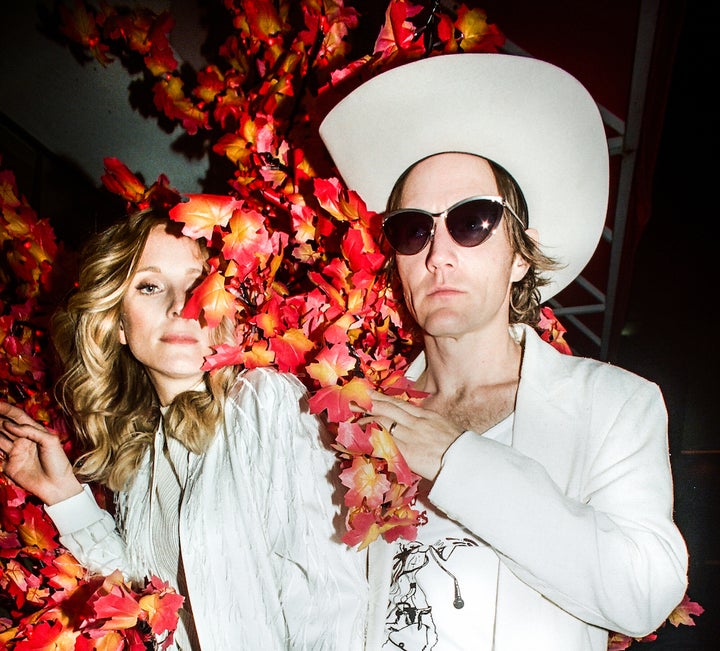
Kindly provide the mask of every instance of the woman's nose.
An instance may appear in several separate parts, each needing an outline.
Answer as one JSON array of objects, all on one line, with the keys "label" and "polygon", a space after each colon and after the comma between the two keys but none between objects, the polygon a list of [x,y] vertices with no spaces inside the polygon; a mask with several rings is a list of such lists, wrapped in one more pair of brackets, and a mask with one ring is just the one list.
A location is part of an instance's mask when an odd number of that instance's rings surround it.
[{"label": "woman's nose", "polygon": [[175,289],[169,293],[169,299],[170,297],[168,312],[172,317],[180,317],[188,297],[188,293],[183,290]]}]

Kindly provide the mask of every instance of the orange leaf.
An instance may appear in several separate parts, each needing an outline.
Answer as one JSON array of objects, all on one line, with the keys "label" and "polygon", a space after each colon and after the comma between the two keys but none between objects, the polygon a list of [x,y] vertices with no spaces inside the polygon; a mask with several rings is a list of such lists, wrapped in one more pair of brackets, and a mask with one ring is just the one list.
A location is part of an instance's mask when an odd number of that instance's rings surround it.
[{"label": "orange leaf", "polygon": [[159,634],[176,628],[178,619],[178,612],[184,601],[184,597],[173,592],[162,591],[158,594],[157,592],[142,597],[139,602],[139,606],[145,614],[153,632]]},{"label": "orange leaf", "polygon": [[226,259],[235,261],[238,265],[240,274],[244,275],[257,265],[264,267],[267,260],[272,253],[272,247],[262,214],[254,210],[243,210],[239,209],[234,212],[228,224],[230,231],[223,236],[223,245],[222,252]]},{"label": "orange leaf", "polygon": [[280,336],[273,337],[269,341],[270,350],[275,354],[275,360],[280,371],[297,372],[304,363],[309,352],[314,348],[314,344],[305,334],[301,329],[295,328],[290,328]]},{"label": "orange leaf", "polygon": [[356,456],[353,460],[351,466],[345,469],[340,475],[341,483],[349,488],[344,497],[345,505],[359,507],[365,504],[371,509],[379,506],[383,503],[385,494],[390,488],[390,482],[384,474],[378,473],[374,464],[363,456]]},{"label": "orange leaf", "polygon": [[373,446],[373,455],[379,458],[383,459],[387,462],[389,471],[395,473],[398,483],[406,485],[411,485],[415,480],[415,476],[410,469],[407,463],[397,447],[394,439],[384,427],[379,427],[372,425],[373,430],[370,436],[370,441]]},{"label": "orange leaf", "polygon": [[344,534],[342,539],[344,543],[350,546],[359,545],[358,549],[362,550],[377,539],[381,532],[381,527],[377,524],[375,514],[371,512],[366,512],[360,511],[349,516],[348,521],[348,531]]},{"label": "orange leaf", "polygon": [[119,632],[110,630],[99,637],[95,637],[93,633],[92,648],[93,651],[123,651],[127,648],[125,636]]},{"label": "orange leaf", "polygon": [[237,310],[234,296],[225,288],[225,279],[218,271],[212,271],[193,292],[183,310],[183,318],[197,319],[202,314],[208,326],[212,328],[218,326],[224,316],[233,319]]},{"label": "orange leaf", "polygon": [[54,549],[58,546],[54,539],[57,534],[57,530],[48,518],[44,510],[32,503],[28,503],[24,509],[25,518],[23,523],[18,526],[19,535],[26,545],[48,550]]},{"label": "orange leaf", "polygon": [[243,202],[226,195],[196,194],[190,194],[187,201],[176,204],[169,212],[171,219],[184,223],[183,234],[195,239],[202,237],[210,241],[215,226],[226,227],[235,210],[242,209]]},{"label": "orange leaf", "polygon": [[357,365],[357,359],[350,355],[346,345],[334,345],[329,348],[325,348],[316,356],[315,361],[307,366],[306,370],[309,376],[313,378],[319,382],[321,386],[328,386],[337,384],[338,380],[347,376]]},{"label": "orange leaf", "polygon": [[51,577],[49,583],[54,586],[69,590],[77,586],[79,581],[87,572],[70,553],[61,553],[53,560],[52,565],[59,571]]},{"label": "orange leaf", "polygon": [[146,190],[145,186],[119,159],[112,157],[106,157],[104,161],[105,174],[101,177],[101,181],[109,191],[114,193],[133,203],[139,203],[144,197]]}]

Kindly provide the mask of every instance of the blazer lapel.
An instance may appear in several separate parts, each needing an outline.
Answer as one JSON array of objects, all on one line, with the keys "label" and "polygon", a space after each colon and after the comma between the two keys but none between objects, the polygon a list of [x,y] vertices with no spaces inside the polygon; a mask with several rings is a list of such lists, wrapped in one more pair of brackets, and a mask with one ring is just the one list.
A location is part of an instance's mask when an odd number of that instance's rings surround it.
[{"label": "blazer lapel", "polygon": [[590,408],[581,403],[578,397],[584,395],[574,384],[583,381],[577,375],[573,376],[568,356],[558,351],[542,340],[533,329],[527,326],[521,326],[524,336],[524,351],[516,403],[512,447],[541,463],[553,478],[562,488],[567,489],[567,472],[573,461],[573,452],[578,445],[577,428],[584,419],[579,412]]}]

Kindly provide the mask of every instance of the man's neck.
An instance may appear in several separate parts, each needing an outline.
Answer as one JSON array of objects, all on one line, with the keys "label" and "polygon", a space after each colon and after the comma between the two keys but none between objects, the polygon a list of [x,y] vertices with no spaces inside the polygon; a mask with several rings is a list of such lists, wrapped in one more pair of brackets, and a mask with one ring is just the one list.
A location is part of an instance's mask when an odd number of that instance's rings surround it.
[{"label": "man's neck", "polygon": [[435,395],[456,395],[460,390],[516,382],[519,376],[522,348],[521,344],[515,341],[506,325],[503,329],[479,334],[473,333],[457,337],[426,337],[425,342],[426,369],[418,379],[417,388]]}]

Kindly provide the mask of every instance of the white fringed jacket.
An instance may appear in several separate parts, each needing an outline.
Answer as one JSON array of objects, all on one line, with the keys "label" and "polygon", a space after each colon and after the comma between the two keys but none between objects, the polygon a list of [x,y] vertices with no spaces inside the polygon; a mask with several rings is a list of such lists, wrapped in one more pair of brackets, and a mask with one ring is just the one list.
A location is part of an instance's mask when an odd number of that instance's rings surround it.
[{"label": "white fringed jacket", "polygon": [[[319,420],[308,413],[302,386],[296,378],[265,369],[242,373],[226,406],[225,421],[206,454],[192,455],[180,510],[180,548],[197,632],[203,651],[353,650],[362,648],[367,600],[364,555],[345,547],[336,532],[341,530],[340,497],[332,483],[337,474],[334,454],[319,440]],[[155,481],[152,458],[149,452],[128,490],[117,495],[119,534],[111,515],[99,509],[87,492],[48,510],[62,533],[61,542],[89,569],[106,574],[119,567],[130,578],[140,579],[153,570],[153,553],[149,535]]]},{"label": "white fringed jacket", "polygon": [[[683,597],[686,586],[687,554],[683,538],[673,522],[673,494],[667,442],[667,415],[658,386],[624,370],[592,360],[563,355],[541,340],[528,326],[514,326],[513,335],[525,344],[510,447],[471,432],[464,433],[445,453],[442,468],[428,497],[434,505],[494,548],[501,561],[498,580],[493,651],[606,651],[609,630],[639,637],[656,629]],[[367,651],[380,649],[387,605],[394,546],[378,541],[368,548],[371,604]],[[422,355],[411,367],[407,375],[415,379],[425,367]]]}]

